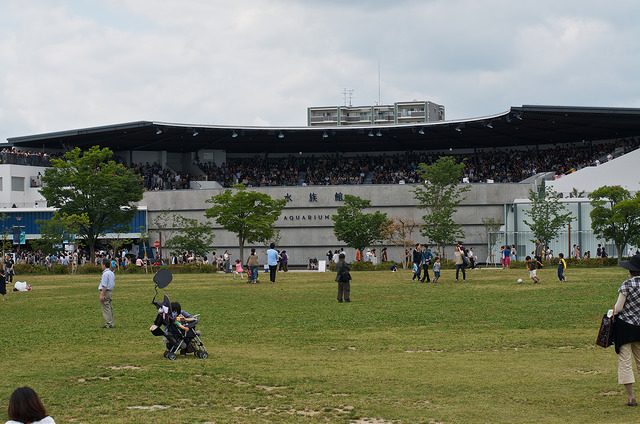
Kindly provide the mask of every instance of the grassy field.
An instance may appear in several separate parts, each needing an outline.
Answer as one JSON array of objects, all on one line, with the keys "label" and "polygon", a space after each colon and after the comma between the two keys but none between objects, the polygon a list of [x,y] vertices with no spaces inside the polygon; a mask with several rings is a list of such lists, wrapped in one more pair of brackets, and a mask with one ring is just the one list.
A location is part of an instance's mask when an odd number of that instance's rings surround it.
[{"label": "grassy field", "polygon": [[[154,293],[151,275],[117,275],[114,296],[116,329],[103,329],[97,289],[99,276],[32,276],[26,280],[35,287],[32,292],[8,294],[5,303],[0,302],[0,348],[2,365],[0,422],[5,419],[9,395],[17,386],[28,385],[36,390],[58,423],[329,423],[551,423],[638,422],[638,408],[627,408],[622,386],[617,385],[617,359],[613,348],[603,349],[593,345],[602,315],[615,303],[618,287],[627,274],[620,268],[567,270],[568,283],[558,283],[554,268],[541,271],[542,285],[532,285],[525,270],[470,270],[466,283],[453,283],[453,271],[446,270],[439,285],[412,282],[410,272],[353,272],[351,304],[337,303],[334,273],[279,272],[277,284],[248,285],[227,275],[177,275],[164,292],[192,313],[201,313],[199,327],[210,358],[204,361],[191,355],[171,361],[164,358],[162,340],[147,331],[156,314],[151,302]],[[526,283],[515,284],[520,276]]]}]

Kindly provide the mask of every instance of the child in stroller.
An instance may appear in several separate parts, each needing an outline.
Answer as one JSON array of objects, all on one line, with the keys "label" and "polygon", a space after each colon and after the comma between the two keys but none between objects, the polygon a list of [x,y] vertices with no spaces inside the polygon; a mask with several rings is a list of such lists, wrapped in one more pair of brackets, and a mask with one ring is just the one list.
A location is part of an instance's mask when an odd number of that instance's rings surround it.
[{"label": "child in stroller", "polygon": [[[165,358],[172,360],[176,360],[178,349],[181,355],[185,355],[193,352],[195,356],[204,359],[208,358],[208,354],[205,347],[200,338],[200,332],[194,329],[197,323],[197,316],[192,316],[182,309],[178,302],[170,302],[168,297],[165,294],[163,303],[152,302],[158,309],[158,314],[154,322],[150,329],[152,333],[157,336],[164,336],[165,345],[167,349],[164,353]],[[160,327],[164,325],[164,331]]]}]

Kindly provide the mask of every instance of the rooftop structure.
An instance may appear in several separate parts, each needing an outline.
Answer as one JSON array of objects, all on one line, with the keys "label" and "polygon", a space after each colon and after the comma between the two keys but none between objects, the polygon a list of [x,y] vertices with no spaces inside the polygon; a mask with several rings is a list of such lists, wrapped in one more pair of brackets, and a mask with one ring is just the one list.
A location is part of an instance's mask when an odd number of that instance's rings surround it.
[{"label": "rooftop structure", "polygon": [[309,107],[307,111],[308,126],[331,126],[366,125],[412,124],[445,121],[445,107],[428,101],[412,101],[410,102],[397,102],[392,105],[354,106],[343,106]]}]

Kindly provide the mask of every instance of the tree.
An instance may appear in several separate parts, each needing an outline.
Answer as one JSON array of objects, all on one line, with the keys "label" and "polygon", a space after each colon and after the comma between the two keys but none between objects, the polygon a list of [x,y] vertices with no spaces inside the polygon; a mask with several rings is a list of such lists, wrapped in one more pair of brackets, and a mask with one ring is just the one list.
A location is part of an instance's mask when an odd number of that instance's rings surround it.
[{"label": "tree", "polygon": [[235,191],[228,189],[224,192],[207,200],[207,202],[215,205],[205,211],[205,217],[215,219],[217,224],[222,226],[226,230],[236,234],[238,238],[241,263],[244,263],[244,247],[246,243],[252,243],[269,240],[275,235],[274,225],[284,209],[286,203],[286,199],[272,199],[268,194],[255,191],[248,191],[243,184],[233,186]]},{"label": "tree", "polygon": [[168,239],[165,244],[167,248],[172,249],[172,253],[176,255],[180,255],[184,252],[193,252],[194,255],[204,257],[211,249],[215,236],[213,233],[214,230],[212,224],[208,221],[201,223],[196,219],[187,218],[177,214],[173,216],[174,222],[174,227],[178,228],[177,232],[179,233]]},{"label": "tree", "polygon": [[78,147],[66,153],[64,159],[51,159],[52,168],[47,168],[42,179],[43,185],[40,191],[47,201],[48,205],[57,208],[62,214],[73,215],[86,214],[87,220],[78,230],[78,236],[85,239],[90,251],[90,260],[94,259],[96,243],[99,237],[107,232],[120,230],[129,225],[137,210],[136,203],[142,199],[143,189],[140,177],[124,166],[111,160],[113,152],[106,148],[102,149],[98,146],[94,146],[84,153]]},{"label": "tree", "polygon": [[[493,249],[496,242],[496,234],[499,229],[501,225],[500,221],[492,217],[483,217],[481,220],[484,226],[485,230],[485,234],[488,246],[488,256],[493,258]],[[495,236],[492,238],[491,236]],[[489,262],[489,260],[486,261]]]},{"label": "tree", "polygon": [[606,240],[613,240],[617,250],[618,258],[622,258],[626,244],[640,245],[640,191],[632,196],[629,191],[619,186],[603,186],[589,194],[593,208],[590,215],[592,221],[591,225],[595,235]]},{"label": "tree", "polygon": [[66,244],[75,244],[77,239],[76,235],[81,227],[88,225],[88,218],[86,214],[75,215],[68,215],[57,210],[50,219],[44,220],[35,220],[41,237],[30,242],[35,249],[40,250],[45,254],[51,254],[61,249]]},{"label": "tree", "polygon": [[0,225],[2,226],[2,230],[0,233],[0,237],[2,245],[2,261],[4,261],[5,255],[5,251],[11,249],[12,243],[11,237],[12,231],[11,227],[7,226],[7,220],[11,218],[5,213],[0,214]]},{"label": "tree", "polygon": [[[383,239],[388,240],[396,246],[402,246],[405,251],[410,250],[415,243],[412,238],[412,233],[417,229],[421,228],[422,224],[418,223],[414,219],[398,217],[397,216],[388,220],[388,224],[383,229]],[[405,256],[402,260],[403,269],[407,269],[412,259]]]},{"label": "tree", "polygon": [[344,242],[349,246],[362,252],[365,247],[381,241],[384,239],[383,231],[388,222],[386,214],[379,211],[367,214],[362,212],[363,210],[371,207],[371,202],[354,195],[345,195],[343,199],[345,206],[337,207],[337,215],[331,215],[334,222],[334,233],[337,239]]},{"label": "tree", "polygon": [[459,184],[465,167],[464,162],[457,163],[453,157],[443,156],[431,165],[419,164],[417,171],[421,178],[422,185],[413,189],[414,197],[419,203],[418,207],[429,211],[423,217],[424,224],[420,233],[437,245],[437,250],[443,255],[445,245],[452,244],[464,236],[461,225],[452,220],[457,207],[463,199],[463,194],[468,191],[471,187]]},{"label": "tree", "polygon": [[551,187],[546,187],[538,192],[529,189],[529,199],[531,202],[531,208],[523,212],[531,219],[522,221],[528,225],[533,234],[531,241],[535,243],[538,238],[544,246],[549,246],[550,242],[554,240],[558,237],[560,230],[572,220],[572,212],[566,212],[566,206],[559,202],[560,194],[555,192]]}]

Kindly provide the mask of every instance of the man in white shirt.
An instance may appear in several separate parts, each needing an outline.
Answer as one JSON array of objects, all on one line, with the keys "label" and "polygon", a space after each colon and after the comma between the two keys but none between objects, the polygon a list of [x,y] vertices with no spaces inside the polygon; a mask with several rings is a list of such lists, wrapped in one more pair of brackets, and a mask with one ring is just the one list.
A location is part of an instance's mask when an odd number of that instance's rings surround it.
[{"label": "man in white shirt", "polygon": [[102,269],[103,271],[101,281],[99,286],[100,294],[100,299],[103,317],[106,323],[107,324],[101,328],[114,328],[114,317],[112,303],[112,292],[115,285],[115,276],[110,267],[110,260],[106,258],[101,263]]}]

